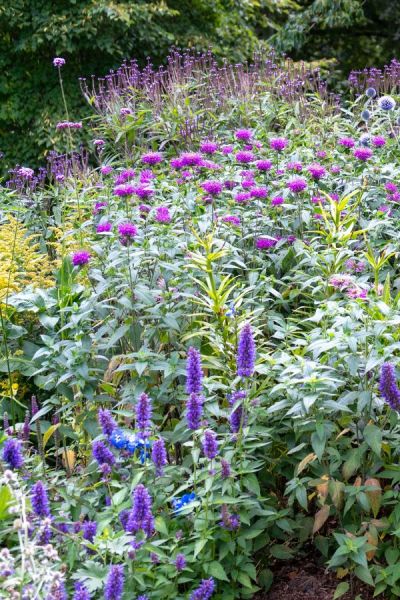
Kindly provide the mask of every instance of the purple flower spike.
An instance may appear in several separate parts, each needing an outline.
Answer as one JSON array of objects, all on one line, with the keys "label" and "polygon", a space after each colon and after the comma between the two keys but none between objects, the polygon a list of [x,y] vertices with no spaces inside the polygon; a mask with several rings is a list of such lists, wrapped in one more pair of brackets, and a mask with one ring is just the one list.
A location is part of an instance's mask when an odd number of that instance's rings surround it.
[{"label": "purple flower spike", "polygon": [[147,536],[152,536],[154,530],[154,519],[152,513],[152,502],[151,497],[147,489],[144,485],[140,484],[135,487],[133,494],[133,507],[129,514],[126,525],[126,531],[130,533],[136,533],[142,529]]},{"label": "purple flower spike", "polygon": [[152,460],[156,468],[156,476],[162,476],[164,472],[163,468],[167,463],[167,454],[163,438],[153,442],[152,453]]},{"label": "purple flower spike", "polygon": [[223,459],[221,459],[221,475],[222,479],[226,479],[230,477],[231,475],[231,470],[230,465],[227,460]]},{"label": "purple flower spike", "polygon": [[146,432],[150,428],[151,422],[152,409],[151,400],[147,394],[143,393],[139,396],[136,406],[136,428],[142,432]]},{"label": "purple flower spike", "polygon": [[8,465],[12,469],[17,469],[21,468],[24,462],[22,451],[22,445],[20,441],[12,438],[6,440],[3,449],[2,458]]},{"label": "purple flower spike", "polygon": [[203,375],[201,365],[201,357],[199,352],[195,347],[190,347],[188,351],[186,367],[186,392],[189,394],[199,394],[202,389],[202,381]]},{"label": "purple flower spike", "polygon": [[189,397],[186,406],[186,416],[187,422],[189,429],[193,430],[197,430],[200,426],[203,409],[203,397],[195,393],[192,393]]},{"label": "purple flower spike", "polygon": [[115,458],[111,450],[107,447],[105,443],[99,440],[93,442],[92,451],[93,456],[96,461],[101,465],[106,464],[112,466],[115,462]]},{"label": "purple flower spike", "polygon": [[123,592],[124,580],[123,565],[114,565],[110,568],[105,585],[104,592],[104,600],[121,600]]},{"label": "purple flower spike", "polygon": [[382,365],[379,385],[379,389],[381,394],[385,400],[393,410],[400,412],[400,391],[397,386],[396,379],[395,368],[393,364],[387,362]]},{"label": "purple flower spike", "polygon": [[202,580],[200,586],[190,595],[190,600],[209,600],[213,594],[215,589],[215,583],[213,578],[211,578],[206,580]]},{"label": "purple flower spike", "polygon": [[254,369],[256,354],[256,349],[252,331],[250,324],[246,323],[243,327],[240,333],[239,338],[237,354],[237,374],[242,377],[248,377],[252,376]]},{"label": "purple flower spike", "polygon": [[210,460],[216,457],[218,453],[218,444],[216,436],[210,429],[205,432],[202,444],[204,456]]},{"label": "purple flower spike", "polygon": [[175,559],[175,566],[177,571],[180,572],[185,569],[186,565],[186,559],[184,555],[180,553],[179,555],[178,553]]},{"label": "purple flower spike", "polygon": [[107,436],[111,435],[113,431],[117,428],[117,424],[113,418],[110,411],[106,409],[99,409],[98,414],[98,421],[102,429],[103,434]]},{"label": "purple flower spike", "polygon": [[31,502],[33,510],[36,515],[40,517],[49,517],[50,515],[49,501],[48,500],[47,492],[42,482],[40,480],[31,488]]},{"label": "purple flower spike", "polygon": [[78,581],[75,585],[75,589],[73,597],[73,600],[91,600],[90,598],[90,594],[88,590],[84,584]]}]

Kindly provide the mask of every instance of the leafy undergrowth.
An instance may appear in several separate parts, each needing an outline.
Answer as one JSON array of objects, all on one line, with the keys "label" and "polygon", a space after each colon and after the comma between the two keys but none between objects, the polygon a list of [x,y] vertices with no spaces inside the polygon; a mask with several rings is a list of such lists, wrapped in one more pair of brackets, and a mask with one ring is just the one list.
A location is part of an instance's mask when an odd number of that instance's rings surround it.
[{"label": "leafy undergrowth", "polygon": [[[399,397],[395,369],[399,348],[399,133],[396,103],[396,68],[351,76],[363,94],[346,103],[329,94],[316,74],[261,58],[253,65],[217,70],[210,57],[176,59],[163,74],[125,68],[85,93],[97,112],[93,122],[94,154],[50,155],[48,173],[17,167],[2,192],[2,230],[8,236],[0,253],[3,429],[0,504],[2,549],[0,553],[0,597],[87,600],[247,598],[270,589],[275,560],[293,560],[302,549],[311,545],[339,583],[335,598],[347,593],[346,581],[358,579],[378,595],[399,597]],[[71,150],[79,124],[67,121],[58,127]]]}]

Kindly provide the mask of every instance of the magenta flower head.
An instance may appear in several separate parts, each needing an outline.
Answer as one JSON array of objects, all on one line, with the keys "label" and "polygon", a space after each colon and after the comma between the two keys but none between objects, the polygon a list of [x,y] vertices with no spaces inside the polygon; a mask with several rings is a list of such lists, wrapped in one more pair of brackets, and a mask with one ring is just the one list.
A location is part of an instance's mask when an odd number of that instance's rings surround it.
[{"label": "magenta flower head", "polygon": [[24,462],[22,451],[22,445],[20,441],[14,438],[10,438],[5,441],[2,454],[2,458],[8,465],[12,469],[18,469],[22,467]]},{"label": "magenta flower head", "polygon": [[123,595],[124,581],[123,565],[114,565],[110,567],[110,569],[106,581],[104,589],[104,600],[121,600]]},{"label": "magenta flower head", "polygon": [[65,59],[61,57],[55,57],[53,60],[53,66],[57,68],[59,68],[63,67],[66,63]]},{"label": "magenta flower head", "polygon": [[377,136],[372,137],[371,142],[372,140],[372,145],[376,147],[383,147],[386,143],[386,139],[382,136],[379,135]]},{"label": "magenta flower head", "polygon": [[235,132],[235,138],[240,141],[248,142],[252,139],[253,135],[252,131],[248,129],[240,129]]},{"label": "magenta flower head", "polygon": [[144,164],[153,165],[159,164],[163,159],[163,157],[162,153],[158,152],[149,152],[142,155],[141,160]]},{"label": "magenta flower head", "polygon": [[284,203],[284,198],[281,196],[275,196],[275,197],[271,199],[271,204],[272,206],[276,206],[280,205]]},{"label": "magenta flower head", "polygon": [[307,190],[307,183],[305,179],[300,177],[296,177],[298,178],[293,178],[292,180],[288,181],[287,186],[290,191],[297,194],[303,192],[306,188]]},{"label": "magenta flower head", "polygon": [[84,250],[80,250],[72,254],[71,259],[73,266],[77,267],[81,267],[86,265],[90,262],[91,255],[88,251]]},{"label": "magenta flower head", "polygon": [[79,122],[62,121],[62,122],[57,123],[56,128],[57,130],[72,129],[82,129],[82,124],[83,123]]},{"label": "magenta flower head", "polygon": [[250,151],[243,150],[238,152],[235,156],[237,161],[241,163],[247,164],[253,161],[255,157],[253,153]]},{"label": "magenta flower head", "polygon": [[277,244],[278,240],[274,238],[261,237],[256,240],[256,244],[255,244],[257,249],[264,250],[272,248]]},{"label": "magenta flower head", "polygon": [[172,218],[168,207],[164,206],[158,206],[156,210],[155,220],[160,223],[167,223],[171,222]]},{"label": "magenta flower head", "polygon": [[188,352],[186,366],[186,391],[189,395],[193,393],[198,394],[202,391],[202,380],[203,376],[201,364],[201,359],[199,351],[193,347],[189,347]]},{"label": "magenta flower head", "polygon": [[263,187],[259,186],[261,187],[253,187],[250,192],[251,197],[262,199],[267,197],[268,192],[267,188]]},{"label": "magenta flower head", "polygon": [[113,169],[110,165],[105,165],[101,166],[100,170],[103,175],[107,175],[111,173]]},{"label": "magenta flower head", "polygon": [[227,155],[232,153],[233,151],[233,146],[231,145],[223,145],[221,149],[223,154]]},{"label": "magenta flower head", "polygon": [[361,148],[356,148],[353,153],[353,156],[359,160],[364,162],[371,158],[373,154],[372,150],[369,148],[363,147],[359,147]]},{"label": "magenta flower head", "polygon": [[185,152],[180,155],[178,159],[179,161],[180,167],[195,166],[199,166],[202,164],[203,160],[201,153],[199,153]]},{"label": "magenta flower head", "polygon": [[326,169],[321,165],[317,163],[312,163],[307,169],[308,171],[311,175],[313,179],[318,181],[326,175]]},{"label": "magenta flower head", "polygon": [[271,138],[270,143],[270,148],[276,151],[280,152],[284,150],[288,144],[288,140],[286,138],[278,137],[276,138]]},{"label": "magenta flower head", "polygon": [[129,245],[137,234],[137,227],[132,223],[129,222],[125,223],[121,223],[118,227],[118,232],[120,236],[120,240],[122,244],[126,246]]},{"label": "magenta flower head", "polygon": [[216,434],[210,430],[205,430],[204,437],[202,443],[202,447],[204,456],[210,460],[216,457],[218,453],[218,444]]},{"label": "magenta flower head", "polygon": [[259,171],[269,171],[272,167],[273,166],[271,161],[267,159],[262,159],[255,162],[255,165]]},{"label": "magenta flower head", "polygon": [[28,167],[21,167],[17,170],[17,174],[22,178],[27,180],[31,180],[34,176],[34,170]]},{"label": "magenta flower head", "polygon": [[251,193],[249,192],[238,192],[234,197],[235,201],[240,204],[245,204],[251,197]]},{"label": "magenta flower head", "polygon": [[141,530],[149,536],[153,535],[154,529],[154,519],[152,513],[152,499],[146,487],[139,483],[135,488],[133,494],[133,505],[127,520],[126,529],[129,533],[136,533]]},{"label": "magenta flower head", "polygon": [[95,440],[92,445],[92,452],[93,458],[97,461],[99,465],[108,464],[106,465],[112,466],[115,462],[115,458],[113,454],[103,441],[99,440]]},{"label": "magenta flower head", "polygon": [[215,583],[212,577],[210,579],[202,580],[200,586],[190,595],[190,600],[209,600],[213,594],[215,589]]},{"label": "magenta flower head", "polygon": [[177,554],[174,563],[177,571],[180,572],[184,570],[186,566],[186,559],[184,555],[184,554],[179,553],[181,554]]},{"label": "magenta flower head", "polygon": [[151,400],[147,394],[143,393],[139,396],[137,401],[135,410],[136,420],[136,428],[143,433],[147,433],[147,431],[151,425],[152,407]]},{"label": "magenta flower head", "polygon": [[99,223],[96,228],[96,233],[100,234],[101,233],[107,233],[111,231],[112,229],[112,224],[109,222],[102,222],[104,223]]},{"label": "magenta flower head", "polygon": [[160,438],[153,443],[151,457],[154,464],[156,468],[156,476],[162,476],[164,472],[164,466],[167,465],[167,454],[163,438]]},{"label": "magenta flower head", "polygon": [[339,145],[340,145],[346,148],[353,148],[355,145],[355,140],[349,137],[343,137],[338,140]]},{"label": "magenta flower head", "polygon": [[221,182],[213,180],[209,180],[202,183],[201,186],[204,191],[211,195],[217,195],[221,193],[223,189],[223,185]]},{"label": "magenta flower head", "polygon": [[36,516],[43,517],[50,517],[50,510],[47,492],[41,480],[39,480],[32,486],[31,491],[31,503],[33,511]]},{"label": "magenta flower head", "polygon": [[130,183],[121,183],[123,184],[116,185],[114,188],[113,193],[118,196],[123,197],[127,196],[132,195],[136,192],[136,186]]},{"label": "magenta flower head", "polygon": [[237,374],[242,377],[248,377],[252,376],[254,369],[256,354],[256,349],[252,329],[250,324],[246,322],[241,331],[239,337],[237,353]]},{"label": "magenta flower head", "polygon": [[241,221],[239,216],[231,215],[227,215],[221,218],[222,222],[231,224],[232,225],[236,227],[238,227],[241,225]]},{"label": "magenta flower head", "polygon": [[117,428],[117,424],[113,418],[111,413],[109,410],[100,408],[98,412],[98,421],[104,435],[108,436],[112,434],[115,429]]},{"label": "magenta flower head", "polygon": [[93,141],[93,145],[98,148],[102,148],[104,147],[106,143],[105,140],[101,139],[96,139],[94,140]]},{"label": "magenta flower head", "polygon": [[203,410],[203,397],[200,395],[195,393],[191,393],[187,401],[186,406],[186,417],[188,428],[193,431],[197,430],[200,427]]},{"label": "magenta flower head", "polygon": [[218,144],[214,142],[205,140],[207,141],[205,141],[201,142],[200,146],[200,150],[202,153],[209,154],[214,154],[218,149]]},{"label": "magenta flower head", "polygon": [[397,385],[396,379],[395,368],[392,363],[387,362],[382,365],[381,370],[379,386],[379,390],[381,394],[385,400],[393,410],[400,412],[400,391]]}]

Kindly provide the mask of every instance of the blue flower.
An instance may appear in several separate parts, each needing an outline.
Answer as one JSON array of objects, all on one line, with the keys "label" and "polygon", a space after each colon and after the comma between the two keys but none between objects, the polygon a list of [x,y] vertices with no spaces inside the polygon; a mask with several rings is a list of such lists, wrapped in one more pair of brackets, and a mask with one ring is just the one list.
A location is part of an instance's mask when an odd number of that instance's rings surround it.
[{"label": "blue flower", "polygon": [[236,315],[236,311],[235,306],[233,301],[232,300],[229,304],[229,309],[225,312],[226,316],[232,318]]},{"label": "blue flower", "polygon": [[126,447],[127,441],[125,433],[121,430],[119,429],[115,429],[110,436],[109,439],[110,444],[114,447],[118,449],[123,449]]},{"label": "blue flower", "polygon": [[196,493],[192,492],[193,493],[188,493],[179,498],[176,498],[172,499],[173,510],[173,514],[177,515],[181,512],[184,507],[197,499]]}]

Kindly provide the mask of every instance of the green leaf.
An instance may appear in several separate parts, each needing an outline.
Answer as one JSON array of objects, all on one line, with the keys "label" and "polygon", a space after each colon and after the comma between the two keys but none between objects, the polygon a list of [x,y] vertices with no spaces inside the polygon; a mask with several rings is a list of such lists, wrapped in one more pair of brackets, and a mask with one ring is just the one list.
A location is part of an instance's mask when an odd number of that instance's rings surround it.
[{"label": "green leaf", "polygon": [[338,584],[334,593],[333,600],[336,600],[342,596],[349,590],[350,586],[348,582],[342,582]]},{"label": "green leaf", "polygon": [[51,425],[43,435],[43,448],[44,450],[50,438],[59,427],[60,427],[61,423],[58,423]]},{"label": "green leaf", "polygon": [[358,565],[355,569],[355,573],[358,578],[365,583],[372,586],[374,585],[374,582],[371,574],[368,568],[364,566],[360,565]]},{"label": "green leaf", "polygon": [[229,579],[224,569],[220,563],[216,561],[213,561],[207,565],[207,573],[217,579],[224,581],[229,581]]},{"label": "green leaf", "polygon": [[381,452],[382,440],[382,433],[380,429],[376,426],[372,424],[368,424],[364,429],[363,433],[365,441],[372,450],[380,457]]},{"label": "green leaf", "polygon": [[8,509],[13,497],[11,492],[8,486],[2,486],[0,489],[0,520],[4,520],[5,519],[9,516]]}]

